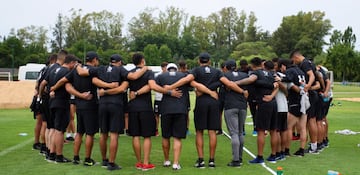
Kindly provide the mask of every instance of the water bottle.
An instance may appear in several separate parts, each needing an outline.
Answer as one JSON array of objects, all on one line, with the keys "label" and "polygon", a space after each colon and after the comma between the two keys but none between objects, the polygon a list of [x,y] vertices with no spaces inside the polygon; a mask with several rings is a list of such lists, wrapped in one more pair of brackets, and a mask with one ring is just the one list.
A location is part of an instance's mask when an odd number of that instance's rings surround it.
[{"label": "water bottle", "polygon": [[336,171],[330,170],[328,170],[328,174],[326,175],[340,175],[340,173]]},{"label": "water bottle", "polygon": [[280,166],[278,167],[277,168],[277,172],[276,170],[277,175],[284,175],[283,170],[284,169]]}]

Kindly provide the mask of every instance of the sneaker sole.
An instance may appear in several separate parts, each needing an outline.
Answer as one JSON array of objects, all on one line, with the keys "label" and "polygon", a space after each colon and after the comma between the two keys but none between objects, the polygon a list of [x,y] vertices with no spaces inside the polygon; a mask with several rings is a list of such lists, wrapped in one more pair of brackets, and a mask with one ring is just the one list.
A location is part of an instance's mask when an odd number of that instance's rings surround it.
[{"label": "sneaker sole", "polygon": [[142,171],[147,171],[155,169],[155,167],[153,168],[145,168],[147,169],[142,168]]}]

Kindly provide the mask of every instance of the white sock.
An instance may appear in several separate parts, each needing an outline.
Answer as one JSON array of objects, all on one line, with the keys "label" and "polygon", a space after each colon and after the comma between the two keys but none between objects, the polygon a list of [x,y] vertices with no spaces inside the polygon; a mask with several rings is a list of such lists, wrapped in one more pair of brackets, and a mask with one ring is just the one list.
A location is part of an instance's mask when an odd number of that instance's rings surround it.
[{"label": "white sock", "polygon": [[315,142],[316,143],[311,143],[311,148],[313,151],[317,150],[317,143]]},{"label": "white sock", "polygon": [[71,137],[71,133],[66,133],[66,137]]}]

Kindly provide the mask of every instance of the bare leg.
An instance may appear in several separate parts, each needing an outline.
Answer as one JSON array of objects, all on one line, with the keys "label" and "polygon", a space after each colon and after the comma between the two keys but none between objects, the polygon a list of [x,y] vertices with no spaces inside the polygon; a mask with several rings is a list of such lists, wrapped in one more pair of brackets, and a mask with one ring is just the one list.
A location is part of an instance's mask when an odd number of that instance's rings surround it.
[{"label": "bare leg", "polygon": [[180,154],[181,154],[182,144],[181,139],[177,138],[174,138],[173,148],[174,154],[174,159],[173,163],[175,164],[179,164]]},{"label": "bare leg", "polygon": [[109,163],[114,163],[115,161],[116,156],[118,147],[118,135],[120,134],[116,133],[110,133],[110,140],[109,155]]},{"label": "bare leg", "polygon": [[108,134],[106,133],[101,133],[100,136],[100,142],[99,140],[101,154],[102,158],[102,160],[106,160],[107,158],[106,154],[107,152],[107,144]]},{"label": "bare leg", "polygon": [[198,156],[199,158],[203,158],[204,157],[203,148],[203,130],[197,130],[196,133],[196,145]]},{"label": "bare leg", "polygon": [[217,140],[216,131],[214,130],[208,130],[209,138],[209,145],[210,155],[210,159],[214,159],[215,157],[216,148],[217,144]]},{"label": "bare leg", "polygon": [[148,137],[144,138],[143,144],[144,146],[143,145],[144,149],[144,162],[143,160],[144,165],[145,165],[149,164],[150,160],[150,154],[152,145],[151,141],[151,137]]},{"label": "bare leg", "polygon": [[132,140],[133,144],[133,148],[137,161],[138,162],[142,162],[141,159],[141,148],[140,141],[140,137],[136,136],[134,137],[133,138],[133,142]]},{"label": "bare leg", "polygon": [[[162,146],[163,150],[164,158],[165,161],[169,160],[170,143],[170,139],[164,138],[162,140]],[[175,148],[175,145],[174,146]]]}]

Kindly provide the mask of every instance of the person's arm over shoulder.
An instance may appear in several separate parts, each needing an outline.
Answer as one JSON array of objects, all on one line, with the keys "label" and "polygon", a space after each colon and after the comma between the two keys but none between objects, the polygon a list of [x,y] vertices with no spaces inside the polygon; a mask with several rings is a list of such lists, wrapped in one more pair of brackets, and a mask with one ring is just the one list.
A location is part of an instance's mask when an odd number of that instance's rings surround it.
[{"label": "person's arm over shoulder", "polygon": [[173,84],[167,87],[167,89],[175,89],[179,87],[189,83],[195,79],[195,78],[193,74],[188,74],[188,75],[183,78],[182,78]]},{"label": "person's arm over shoulder", "polygon": [[129,72],[127,75],[127,79],[131,80],[135,80],[139,78],[145,74],[148,70],[148,68],[149,67],[145,66],[143,67],[137,71],[133,72]]},{"label": "person's arm over shoulder", "polygon": [[241,94],[244,93],[244,90],[237,85],[236,83],[229,80],[225,77],[221,77],[220,80],[225,86],[234,91]]}]

